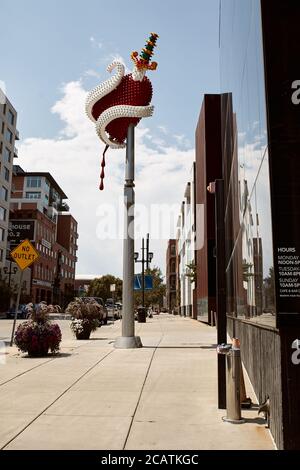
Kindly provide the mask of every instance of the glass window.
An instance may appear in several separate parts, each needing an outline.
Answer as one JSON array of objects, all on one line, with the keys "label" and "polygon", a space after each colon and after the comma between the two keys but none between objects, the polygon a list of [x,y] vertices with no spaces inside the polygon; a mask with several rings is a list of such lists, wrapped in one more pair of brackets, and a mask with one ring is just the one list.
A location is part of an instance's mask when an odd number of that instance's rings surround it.
[{"label": "glass window", "polygon": [[4,261],[3,260],[3,254],[4,252],[1,248],[0,251],[0,262]]},{"label": "glass window", "polygon": [[13,135],[11,131],[7,128],[5,132],[5,137],[6,141],[9,141],[7,142],[12,143],[13,139]]},{"label": "glass window", "polygon": [[26,198],[29,199],[40,199],[41,197],[41,193],[39,192],[26,192]]},{"label": "glass window", "polygon": [[5,167],[4,168],[4,176],[5,180],[9,182],[10,177],[10,173],[8,169]]},{"label": "glass window", "polygon": [[41,177],[27,177],[27,187],[34,188],[40,188],[41,186]]},{"label": "glass window", "polygon": [[3,228],[1,226],[0,229],[0,241],[4,241],[4,234],[5,232]]},{"label": "glass window", "polygon": [[8,118],[8,122],[12,125],[14,125],[14,115],[11,110],[9,110],[7,118]]},{"label": "glass window", "polygon": [[0,206],[0,220],[1,220],[5,221],[6,219],[6,209]]},{"label": "glass window", "polygon": [[1,191],[1,199],[6,200],[4,201],[8,201],[8,189],[6,187],[2,186]]},{"label": "glass window", "polygon": [[5,146],[4,153],[4,160],[6,163],[10,163],[11,161],[11,151],[6,147]]},{"label": "glass window", "polygon": [[249,319],[255,322],[275,326],[275,303],[270,198],[265,95],[260,5],[259,0],[222,0],[220,34],[221,79],[222,103],[223,137],[222,135],[225,174],[226,202],[225,224],[226,240],[227,314]]}]

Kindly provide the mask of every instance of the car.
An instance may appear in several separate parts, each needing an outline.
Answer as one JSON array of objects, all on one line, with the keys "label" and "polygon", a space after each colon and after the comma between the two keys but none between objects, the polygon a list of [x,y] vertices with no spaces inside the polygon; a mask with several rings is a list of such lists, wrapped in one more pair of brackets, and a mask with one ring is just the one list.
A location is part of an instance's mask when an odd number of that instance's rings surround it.
[{"label": "car", "polygon": [[93,300],[95,300],[102,308],[103,314],[101,320],[101,322],[105,325],[107,324],[108,316],[108,311],[103,299],[100,297],[96,297],[92,296],[94,297],[83,297],[83,299],[88,301]]},{"label": "car", "polygon": [[[20,304],[18,310],[17,314],[17,318],[22,319],[26,319],[28,315],[26,307],[26,304]],[[14,319],[15,317],[15,306],[14,304],[6,313],[6,318],[9,319]]]}]

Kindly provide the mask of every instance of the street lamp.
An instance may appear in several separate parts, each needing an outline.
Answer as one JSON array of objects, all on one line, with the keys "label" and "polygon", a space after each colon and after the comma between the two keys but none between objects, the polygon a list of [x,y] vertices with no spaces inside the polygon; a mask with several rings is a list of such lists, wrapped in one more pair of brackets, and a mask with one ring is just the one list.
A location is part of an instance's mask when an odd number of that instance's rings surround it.
[{"label": "street lamp", "polygon": [[[154,255],[153,252],[149,252],[149,234],[147,234],[147,239],[146,248],[144,238],[142,240],[142,258],[143,259],[139,260],[139,253],[137,252],[134,253],[134,260],[137,264],[138,262],[142,263],[142,306],[145,307],[145,265],[146,263],[146,268],[149,269],[149,264],[150,264],[152,260]],[[145,254],[145,250],[146,252],[146,257]]]}]

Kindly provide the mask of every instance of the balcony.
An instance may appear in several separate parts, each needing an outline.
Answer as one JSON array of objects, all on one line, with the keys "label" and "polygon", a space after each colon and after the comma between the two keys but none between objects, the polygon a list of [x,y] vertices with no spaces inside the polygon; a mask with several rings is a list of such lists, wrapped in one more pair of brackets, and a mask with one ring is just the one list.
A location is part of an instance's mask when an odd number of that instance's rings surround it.
[{"label": "balcony", "polygon": [[57,210],[60,212],[69,212],[70,208],[68,204],[64,202],[61,202],[61,203],[57,205]]},{"label": "balcony", "polygon": [[15,146],[14,149],[14,158],[18,158],[18,150]]},{"label": "balcony", "polygon": [[15,133],[15,140],[20,140],[19,132],[16,128]]}]

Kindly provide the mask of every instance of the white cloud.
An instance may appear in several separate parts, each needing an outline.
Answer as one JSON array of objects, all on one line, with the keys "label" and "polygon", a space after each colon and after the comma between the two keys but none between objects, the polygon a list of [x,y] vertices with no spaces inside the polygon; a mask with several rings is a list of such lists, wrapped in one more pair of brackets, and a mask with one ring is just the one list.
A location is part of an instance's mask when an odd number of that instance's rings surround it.
[{"label": "white cloud", "polygon": [[168,130],[166,126],[161,125],[159,126],[158,127],[158,128],[162,133],[166,135],[167,133],[168,135]]},{"label": "white cloud", "polygon": [[[56,139],[29,138],[22,142],[19,149],[19,164],[27,171],[49,171],[68,195],[71,212],[79,223],[79,258],[77,273],[111,273],[122,276],[122,241],[118,239],[101,241],[97,236],[97,229],[101,228],[101,220],[97,214],[102,204],[109,204],[117,208],[119,201],[123,194],[124,165],[125,151],[108,149],[105,184],[105,190],[100,192],[98,188],[99,183],[100,163],[104,146],[97,137],[93,125],[85,115],[84,104],[87,93],[80,81],[66,83],[62,90],[62,98],[54,104],[51,111],[59,117],[62,122],[62,130]],[[150,148],[147,137],[151,138],[146,119],[136,130],[136,202],[150,208],[152,204],[172,204],[180,203],[194,156],[194,149],[183,150],[173,146],[154,149]],[[164,268],[166,240],[151,240],[151,249],[154,253],[154,264]],[[136,251],[140,249],[140,241],[136,242]]]},{"label": "white cloud", "polygon": [[85,76],[90,77],[95,77],[100,79],[101,75],[102,74],[100,74],[96,71],[92,69],[89,69],[84,72],[84,74]]},{"label": "white cloud", "polygon": [[190,143],[188,139],[186,139],[185,135],[178,135],[174,134],[173,136],[178,145],[182,147],[188,148],[190,147]]},{"label": "white cloud", "polygon": [[94,36],[91,36],[89,39],[91,43],[94,47],[99,47],[97,48],[102,49],[103,47],[103,43],[99,42],[97,42]]}]

